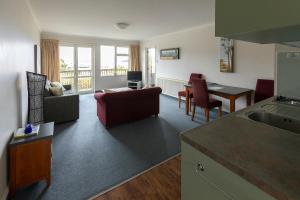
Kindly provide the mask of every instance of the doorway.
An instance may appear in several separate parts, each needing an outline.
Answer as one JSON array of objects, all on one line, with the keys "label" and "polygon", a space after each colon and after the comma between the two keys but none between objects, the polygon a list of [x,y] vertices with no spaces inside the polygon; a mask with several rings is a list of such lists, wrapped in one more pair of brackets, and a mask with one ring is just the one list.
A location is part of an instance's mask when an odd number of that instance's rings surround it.
[{"label": "doorway", "polygon": [[147,85],[155,85],[156,83],[156,49],[154,48],[146,48],[146,81]]},{"label": "doorway", "polygon": [[79,93],[88,93],[93,92],[94,88],[94,48],[90,46],[83,46],[62,45],[60,48],[60,80],[63,85],[72,85],[73,90]]}]

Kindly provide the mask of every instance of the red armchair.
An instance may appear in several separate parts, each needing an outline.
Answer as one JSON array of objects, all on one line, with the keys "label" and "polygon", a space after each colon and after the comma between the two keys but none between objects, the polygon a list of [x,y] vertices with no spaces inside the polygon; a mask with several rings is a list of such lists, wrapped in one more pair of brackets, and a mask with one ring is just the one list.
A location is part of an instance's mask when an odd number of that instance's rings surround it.
[{"label": "red armchair", "polygon": [[150,88],[138,90],[132,90],[120,92],[106,93],[96,93],[95,98],[97,102],[97,115],[99,119],[103,124],[107,128],[118,124],[137,120],[145,118],[152,115],[158,116],[159,112],[159,96],[162,90],[158,87],[153,87],[155,88]]},{"label": "red armchair", "polygon": [[219,109],[219,117],[223,116],[222,115],[222,103],[221,101],[210,98],[209,99],[209,95],[206,81],[202,79],[194,79],[192,80],[193,98],[193,103],[194,105],[192,115],[192,120],[194,120],[196,106],[198,106],[205,109],[206,122],[207,121],[208,123],[210,116],[210,110],[213,108],[218,107]]},{"label": "red armchair", "polygon": [[[192,84],[192,79],[197,78],[201,79],[202,75],[203,74],[192,73],[190,76],[188,83],[191,84]],[[179,108],[181,108],[181,97],[186,97],[186,91],[179,91],[178,94]],[[190,94],[190,98],[193,98],[193,94],[191,92]],[[191,103],[189,106],[191,110]]]}]

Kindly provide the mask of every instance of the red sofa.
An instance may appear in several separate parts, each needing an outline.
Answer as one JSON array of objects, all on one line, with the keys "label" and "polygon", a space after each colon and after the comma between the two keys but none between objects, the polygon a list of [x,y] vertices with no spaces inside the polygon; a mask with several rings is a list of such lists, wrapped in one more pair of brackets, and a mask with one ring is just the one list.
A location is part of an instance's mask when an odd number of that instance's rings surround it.
[{"label": "red sofa", "polygon": [[128,122],[145,118],[154,115],[157,117],[159,113],[159,96],[162,90],[158,87],[153,87],[155,88],[150,88],[138,90],[132,90],[120,92],[106,93],[102,93],[100,92],[95,94],[95,98],[97,102],[97,115],[99,119],[103,124],[107,128],[121,123]]}]

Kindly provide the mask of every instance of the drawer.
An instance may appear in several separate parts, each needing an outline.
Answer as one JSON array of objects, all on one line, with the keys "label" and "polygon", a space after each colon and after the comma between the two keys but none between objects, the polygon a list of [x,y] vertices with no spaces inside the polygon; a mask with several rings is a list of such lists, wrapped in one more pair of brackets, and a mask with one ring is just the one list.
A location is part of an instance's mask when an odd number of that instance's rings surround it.
[{"label": "drawer", "polygon": [[182,172],[181,181],[181,199],[184,200],[200,200],[198,199],[205,200],[234,200],[230,196],[223,191],[221,190],[205,177],[201,175],[199,171],[195,169],[194,165],[191,165],[191,163],[182,161],[182,164],[181,168]]},{"label": "drawer", "polygon": [[181,143],[182,155],[182,163],[188,163],[192,166],[194,166],[193,169],[199,173],[218,188],[228,194],[234,199],[253,200],[261,199],[266,200],[274,200],[274,198],[246,180],[231,171],[202,153],[188,144],[184,142]]}]

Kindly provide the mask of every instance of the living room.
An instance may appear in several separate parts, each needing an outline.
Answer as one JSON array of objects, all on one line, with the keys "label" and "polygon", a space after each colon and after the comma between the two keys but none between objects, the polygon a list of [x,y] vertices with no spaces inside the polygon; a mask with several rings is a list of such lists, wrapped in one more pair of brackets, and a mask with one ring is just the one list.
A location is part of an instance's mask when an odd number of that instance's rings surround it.
[{"label": "living room", "polygon": [[[296,155],[299,151],[298,123],[299,117],[297,104],[299,97],[297,76],[298,71],[299,44],[294,29],[279,29],[283,27],[292,27],[300,22],[287,17],[286,21],[274,20],[273,12],[300,7],[296,3],[276,4],[270,13],[257,11],[257,15],[265,18],[264,24],[257,24],[242,4],[233,1],[226,5],[220,1],[203,0],[175,1],[164,0],[142,1],[130,0],[104,1],[89,1],[3,0],[0,4],[0,77],[1,104],[0,147],[0,199],[195,199],[299,199],[299,160]],[[280,165],[296,173],[293,177],[281,170]],[[233,16],[227,13],[234,9],[244,10]],[[281,107],[281,100],[285,103],[291,99],[291,105]],[[248,1],[247,6],[254,6],[260,2]],[[22,139],[16,134],[24,126]],[[261,8],[270,6],[266,1]],[[240,23],[238,16],[246,22]],[[32,134],[36,127],[38,133]]]}]

